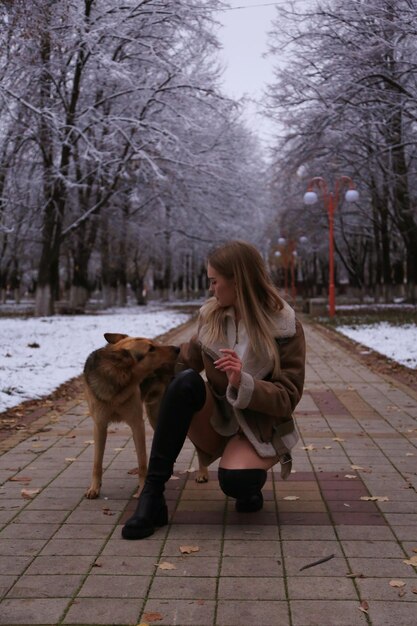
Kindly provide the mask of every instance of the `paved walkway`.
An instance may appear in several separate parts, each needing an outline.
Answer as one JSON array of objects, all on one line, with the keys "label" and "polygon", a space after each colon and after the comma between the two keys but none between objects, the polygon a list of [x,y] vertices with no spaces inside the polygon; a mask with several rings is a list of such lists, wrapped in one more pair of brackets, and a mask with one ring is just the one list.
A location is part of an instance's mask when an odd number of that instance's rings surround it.
[{"label": "paved walkway", "polygon": [[[106,468],[101,499],[89,501],[82,496],[89,482],[92,460],[92,424],[82,398],[75,398],[59,413],[48,414],[32,424],[33,434],[3,440],[0,461],[0,596],[0,625],[130,625],[145,624],[188,626],[417,626],[417,567],[404,561],[417,559],[417,393],[373,373],[307,323],[308,363],[306,391],[295,415],[302,438],[295,451],[294,472],[286,483],[272,470],[264,490],[266,502],[264,510],[254,514],[237,514],[219,489],[213,467],[209,484],[197,485],[193,478],[194,452],[190,443],[185,446],[167,490],[173,523],[145,541],[130,542],[120,539],[120,526],[134,508],[135,477],[128,473],[134,465],[134,451],[127,427],[111,427],[105,458]],[[30,499],[22,498],[22,490],[29,491]]]}]

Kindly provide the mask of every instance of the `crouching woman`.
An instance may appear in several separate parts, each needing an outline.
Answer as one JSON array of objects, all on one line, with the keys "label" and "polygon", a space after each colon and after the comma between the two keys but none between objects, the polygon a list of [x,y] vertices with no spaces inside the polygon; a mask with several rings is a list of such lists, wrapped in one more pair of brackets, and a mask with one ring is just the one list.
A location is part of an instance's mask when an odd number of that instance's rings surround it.
[{"label": "crouching woman", "polygon": [[[197,335],[189,342],[182,345],[179,359],[183,368],[175,377],[168,387],[161,404],[150,456],[147,478],[134,515],[126,522],[121,535],[126,539],[140,539],[153,534],[155,528],[168,523],[168,513],[163,493],[165,484],[172,474],[173,466],[187,435],[197,448],[200,458],[208,465],[219,458],[218,478],[220,486],[225,494],[236,499],[236,511],[253,513],[263,507],[262,487],[265,483],[268,469],[279,462],[282,477],[287,479],[292,467],[291,450],[298,439],[292,414],[302,395],[305,369],[305,343],[303,329],[293,310],[279,295],[256,248],[245,242],[232,240],[209,254],[207,269],[212,297],[204,304],[200,311]],[[199,375],[204,369],[207,382]]]}]

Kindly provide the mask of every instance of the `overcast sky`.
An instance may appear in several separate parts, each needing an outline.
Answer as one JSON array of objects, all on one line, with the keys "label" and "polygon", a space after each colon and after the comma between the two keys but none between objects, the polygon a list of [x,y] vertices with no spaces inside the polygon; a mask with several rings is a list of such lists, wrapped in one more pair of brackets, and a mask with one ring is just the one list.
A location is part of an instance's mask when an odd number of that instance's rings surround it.
[{"label": "overcast sky", "polygon": [[[263,57],[267,50],[268,33],[272,26],[272,21],[276,14],[276,5],[283,5],[288,4],[287,0],[279,0],[275,2],[268,0],[227,0],[231,10],[219,11],[216,19],[222,24],[217,33],[223,48],[219,56],[225,69],[223,77],[223,87],[226,94],[238,99],[244,95],[260,100],[266,85],[273,80],[273,57]],[[246,117],[255,131],[258,131],[262,139],[267,143],[273,128],[268,121],[260,115],[256,115],[256,107],[252,105],[247,107]],[[312,0],[296,0],[298,8],[311,4]]]},{"label": "overcast sky", "polygon": [[[239,8],[218,12],[218,21],[223,25],[219,28],[218,35],[223,48],[220,56],[222,64],[225,68],[223,79],[223,88],[226,94],[234,98],[239,98],[245,95],[259,100],[262,96],[262,92],[268,82],[272,81],[272,58],[264,59],[263,55],[267,49],[267,33],[271,26],[271,21],[275,14],[275,6],[259,6],[268,3],[267,0],[229,0],[230,7],[249,7],[244,9]],[[256,109],[255,105],[249,105],[246,117],[260,133],[265,141],[270,130],[268,123],[260,116],[256,115]]]}]

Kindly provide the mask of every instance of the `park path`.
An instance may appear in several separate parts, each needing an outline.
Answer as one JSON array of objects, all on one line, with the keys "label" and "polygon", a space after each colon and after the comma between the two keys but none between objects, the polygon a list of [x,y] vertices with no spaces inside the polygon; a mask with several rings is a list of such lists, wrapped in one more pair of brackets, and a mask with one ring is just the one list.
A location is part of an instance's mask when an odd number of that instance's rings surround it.
[{"label": "park path", "polygon": [[[145,541],[125,542],[120,537],[121,525],[134,509],[135,477],[128,473],[134,464],[133,446],[126,426],[113,426],[108,438],[102,494],[99,500],[89,501],[82,496],[89,482],[92,460],[92,423],[81,395],[34,421],[27,432],[14,434],[1,442],[0,476],[0,625],[103,625],[250,626],[415,626],[417,622],[417,567],[404,561],[417,560],[417,393],[412,389],[369,370],[347,351],[306,321],[305,326],[308,349],[306,390],[295,415],[301,438],[295,450],[294,474],[284,483],[276,471],[269,471],[263,512],[239,515],[217,486],[215,465],[211,467],[209,484],[197,485],[192,477],[196,458],[191,444],[185,444],[166,492],[172,523]],[[187,339],[194,328],[188,324],[169,338],[174,344]],[[22,497],[22,489],[32,492],[30,500]]]}]

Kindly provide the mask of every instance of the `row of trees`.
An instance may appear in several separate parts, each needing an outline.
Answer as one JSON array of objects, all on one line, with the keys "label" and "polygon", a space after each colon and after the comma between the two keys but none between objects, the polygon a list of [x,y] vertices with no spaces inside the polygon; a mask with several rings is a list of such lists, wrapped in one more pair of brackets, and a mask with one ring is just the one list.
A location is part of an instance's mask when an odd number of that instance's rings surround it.
[{"label": "row of trees", "polygon": [[16,0],[0,4],[0,291],[34,289],[37,315],[53,314],[55,302],[68,291],[72,308],[84,306],[93,287],[100,287],[106,304],[125,301],[127,284],[131,285],[140,298],[150,269],[155,286],[167,292],[174,286],[183,289],[198,289],[208,248],[225,239],[240,237],[261,245],[269,216],[263,162],[257,141],[240,120],[237,104],[221,94],[216,56],[218,45],[214,32],[213,14],[219,6],[217,0]]},{"label": "row of trees", "polygon": [[416,179],[417,135],[417,0],[333,0],[318,3],[313,9],[303,11],[279,9],[271,39],[271,54],[281,58],[284,50],[289,63],[277,65],[275,79],[268,89],[268,113],[277,123],[281,136],[273,147],[275,177],[273,182],[275,202],[280,206],[280,232],[296,241],[302,235],[310,238],[303,254],[326,280],[327,266],[326,213],[322,206],[303,207],[302,200],[309,179],[314,176],[324,176],[332,189],[342,174],[351,176],[360,192],[360,201],[354,205],[344,203],[342,193],[335,215],[335,241],[340,277],[342,268],[353,286],[386,298],[392,297],[397,284],[405,285],[407,297],[415,301],[417,293],[417,188]]}]

